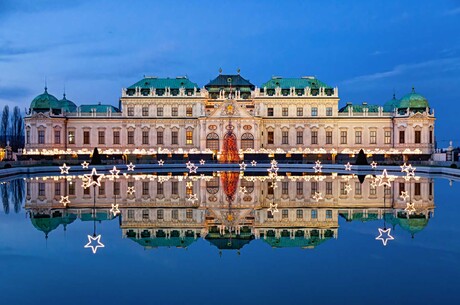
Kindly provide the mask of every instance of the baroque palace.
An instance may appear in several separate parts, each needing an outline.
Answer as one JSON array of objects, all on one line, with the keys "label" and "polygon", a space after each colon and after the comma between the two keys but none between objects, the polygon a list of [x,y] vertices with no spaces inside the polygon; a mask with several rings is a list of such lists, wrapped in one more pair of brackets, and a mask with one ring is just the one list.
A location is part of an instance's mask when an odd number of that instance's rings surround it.
[{"label": "baroque palace", "polygon": [[380,160],[391,158],[410,160],[428,160],[434,151],[434,112],[425,98],[414,90],[400,99],[394,98],[381,105],[348,103],[340,109],[338,88],[330,86],[314,77],[289,78],[273,77],[258,87],[240,75],[225,75],[221,72],[217,77],[201,88],[186,77],[167,78],[147,77],[122,90],[118,108],[111,105],[95,104],[78,106],[64,96],[60,101],[46,91],[33,100],[25,119],[25,148],[22,152],[23,157],[30,158],[59,155],[89,155],[96,146],[103,155],[135,155],[139,158],[155,158],[162,154],[171,157],[176,154],[188,157],[195,154],[223,162],[236,162],[243,159],[273,157],[279,160],[305,161],[318,159],[335,161],[337,157],[348,157],[358,153],[360,149]]}]

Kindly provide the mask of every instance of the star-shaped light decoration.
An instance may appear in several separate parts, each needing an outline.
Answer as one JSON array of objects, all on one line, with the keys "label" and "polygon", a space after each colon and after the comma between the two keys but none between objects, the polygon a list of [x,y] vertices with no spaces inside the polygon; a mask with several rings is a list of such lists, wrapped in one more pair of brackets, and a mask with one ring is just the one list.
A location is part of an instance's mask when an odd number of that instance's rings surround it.
[{"label": "star-shaped light decoration", "polygon": [[378,165],[377,162],[373,161],[372,160],[371,164],[370,164],[372,169],[375,169],[377,166]]},{"label": "star-shaped light decoration", "polygon": [[379,234],[379,236],[374,239],[378,240],[381,240],[384,246],[386,246],[389,239],[390,240],[394,240],[394,237],[390,235],[391,231],[391,228],[385,229],[387,228],[378,228]]},{"label": "star-shaped light decoration", "polygon": [[405,165],[407,164],[405,162],[404,164],[400,166],[401,170],[401,172],[406,172],[407,174],[409,166]]},{"label": "star-shaped light decoration", "polygon": [[251,163],[251,167],[252,165],[253,167],[257,165],[257,163],[254,159]]},{"label": "star-shaped light decoration", "polygon": [[275,159],[272,159],[270,163],[273,168],[275,166],[276,167],[278,163]]},{"label": "star-shaped light decoration", "polygon": [[190,169],[190,168],[194,166],[194,163],[190,162],[192,161],[187,161],[189,162],[186,162],[186,168]]},{"label": "star-shaped light decoration", "polygon": [[158,159],[158,164],[159,166],[163,166],[164,164],[164,160],[160,159],[159,161]]},{"label": "star-shaped light decoration", "polygon": [[69,196],[61,196],[61,198],[59,202],[65,207],[68,207],[66,206],[70,203]]},{"label": "star-shaped light decoration", "polygon": [[416,168],[412,168],[412,166],[408,169],[407,176],[414,177],[415,177],[415,172]]},{"label": "star-shaped light decoration", "polygon": [[274,189],[278,187],[276,182],[274,181],[272,182],[271,183],[271,187]]},{"label": "star-shaped light decoration", "polygon": [[115,179],[119,178],[119,174],[120,170],[117,169],[116,166],[115,167],[114,165],[112,170],[109,170],[110,174],[111,174],[110,179]]},{"label": "star-shaped light decoration", "polygon": [[192,181],[188,181],[187,183],[186,181],[186,188],[192,188],[193,186],[193,182]]},{"label": "star-shaped light decoration", "polygon": [[194,204],[196,200],[197,201],[198,200],[197,195],[198,194],[190,194],[188,198],[187,199],[187,200],[192,202],[192,204]]},{"label": "star-shaped light decoration", "polygon": [[127,194],[129,195],[133,195],[135,193],[135,189],[134,186],[131,186],[127,188]]},{"label": "star-shaped light decoration", "polygon": [[88,169],[89,165],[90,164],[86,161],[82,162],[84,163],[81,163],[82,168],[84,169]]},{"label": "star-shaped light decoration", "polygon": [[247,193],[247,191],[246,186],[240,186],[239,192],[243,194]]},{"label": "star-shaped light decoration", "polygon": [[58,168],[61,170],[61,174],[69,174],[69,169],[72,167],[67,166],[65,162],[63,165]]},{"label": "star-shaped light decoration", "polygon": [[119,204],[111,204],[111,208],[110,211],[113,215],[115,217],[117,215],[121,213],[119,209]]},{"label": "star-shaped light decoration", "polygon": [[130,164],[127,165],[127,171],[134,171],[135,166],[131,161]]},{"label": "star-shaped light decoration", "polygon": [[198,167],[194,165],[193,166],[189,168],[189,173],[197,173],[197,171]]},{"label": "star-shaped light decoration", "polygon": [[270,205],[268,209],[266,210],[272,213],[270,214],[273,214],[279,212],[277,208],[277,205],[279,204],[271,203],[270,204]]},{"label": "star-shaped light decoration", "polygon": [[204,165],[206,161],[203,159],[202,159],[198,162],[200,162],[200,165]]},{"label": "star-shaped light decoration", "polygon": [[239,164],[240,168],[240,170],[244,170],[243,171],[245,170],[247,166],[244,162],[243,160],[243,162]]},{"label": "star-shaped light decoration", "polygon": [[346,185],[344,189],[347,193],[347,194],[351,192],[352,188],[350,184],[346,184]]},{"label": "star-shaped light decoration", "polygon": [[345,166],[345,170],[347,171],[351,171],[352,166],[349,161],[348,163],[343,166]]},{"label": "star-shaped light decoration", "polygon": [[102,176],[97,173],[96,168],[92,168],[92,170],[91,174],[85,174],[84,177],[86,182],[84,182],[85,186],[82,187],[86,188],[90,186],[101,186],[101,182]]},{"label": "star-shaped light decoration", "polygon": [[414,213],[416,211],[415,207],[415,203],[411,203],[407,202],[406,204],[406,208],[404,210],[410,214]]},{"label": "star-shaped light decoration", "polygon": [[94,236],[88,235],[88,243],[83,247],[86,248],[91,248],[94,255],[95,254],[96,254],[98,248],[103,248],[105,247],[100,240],[101,239],[101,235],[96,235],[98,236],[92,235]]},{"label": "star-shaped light decoration", "polygon": [[385,168],[382,173],[383,174],[379,176],[379,181],[380,179],[378,186],[386,186],[391,187],[390,180],[389,176],[388,178],[387,170]]},{"label": "star-shaped light decoration", "polygon": [[370,183],[370,185],[372,188],[376,188],[378,184],[379,179],[378,178],[374,178]]},{"label": "star-shaped light decoration", "polygon": [[399,196],[402,200],[406,201],[409,197],[408,192],[406,191],[401,191],[401,195]]},{"label": "star-shaped light decoration", "polygon": [[315,166],[312,168],[315,169],[315,173],[320,173],[322,172],[322,168],[321,161],[317,160],[315,163]]},{"label": "star-shaped light decoration", "polygon": [[323,199],[322,194],[321,192],[315,192],[315,194],[311,197],[317,202],[319,202],[319,200]]}]

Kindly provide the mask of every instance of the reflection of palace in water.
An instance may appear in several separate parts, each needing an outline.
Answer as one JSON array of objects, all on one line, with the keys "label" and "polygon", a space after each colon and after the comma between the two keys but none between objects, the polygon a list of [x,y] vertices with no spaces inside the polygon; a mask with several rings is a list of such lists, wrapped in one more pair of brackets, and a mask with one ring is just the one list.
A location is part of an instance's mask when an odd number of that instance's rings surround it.
[{"label": "reflection of palace in water", "polygon": [[[372,176],[341,175],[277,176],[275,187],[267,176],[243,176],[236,172],[218,172],[212,176],[128,175],[112,180],[104,178],[100,187],[82,188],[82,179],[78,177],[66,178],[61,176],[32,178],[26,180],[26,208],[35,227],[47,235],[61,225],[65,228],[78,218],[83,221],[110,220],[114,218],[111,212],[112,204],[118,204],[121,214],[117,216],[124,237],[131,239],[146,248],[165,247],[187,247],[199,238],[204,238],[220,249],[239,249],[254,239],[261,239],[273,247],[291,247],[312,248],[329,239],[338,237],[339,217],[349,221],[360,221],[385,220],[388,225],[399,226],[413,236],[425,228],[434,211],[433,179],[420,177],[407,181],[402,177],[393,177],[391,187],[375,186]],[[408,193],[407,201],[413,203],[416,210],[410,214],[405,211],[406,203],[400,196],[403,191]],[[70,203],[65,208],[60,201],[61,196],[69,196]],[[270,206],[276,205],[278,212],[267,211]],[[94,192],[96,207],[93,211]]]}]

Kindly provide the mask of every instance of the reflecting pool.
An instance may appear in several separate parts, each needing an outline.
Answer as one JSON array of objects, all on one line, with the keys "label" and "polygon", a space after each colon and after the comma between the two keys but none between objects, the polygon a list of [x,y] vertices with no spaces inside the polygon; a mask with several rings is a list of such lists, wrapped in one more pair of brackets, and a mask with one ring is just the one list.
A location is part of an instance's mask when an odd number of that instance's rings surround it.
[{"label": "reflecting pool", "polygon": [[135,304],[305,304],[438,304],[444,302],[459,303],[460,245],[459,237],[460,193],[459,182],[434,176],[420,176],[381,172],[376,175],[341,174],[321,172],[305,174],[278,173],[272,167],[272,171],[247,173],[235,171],[219,171],[204,174],[185,172],[157,172],[98,169],[59,174],[59,170],[39,175],[16,176],[1,180],[0,191],[3,207],[0,217],[0,286],[2,304]]}]

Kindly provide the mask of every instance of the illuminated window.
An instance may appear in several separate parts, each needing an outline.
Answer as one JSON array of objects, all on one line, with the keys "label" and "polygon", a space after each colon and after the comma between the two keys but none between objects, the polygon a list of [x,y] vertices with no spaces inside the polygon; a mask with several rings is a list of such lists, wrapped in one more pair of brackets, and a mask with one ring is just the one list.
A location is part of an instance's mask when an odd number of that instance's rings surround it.
[{"label": "illuminated window", "polygon": [[188,145],[192,145],[193,143],[193,130],[187,130],[186,133],[186,144]]},{"label": "illuminated window", "polygon": [[385,131],[384,134],[384,143],[387,144],[391,144],[391,131]]},{"label": "illuminated window", "polygon": [[369,143],[372,144],[377,144],[377,131],[370,131],[370,138]]},{"label": "illuminated window", "polygon": [[186,116],[188,117],[192,117],[193,115],[193,108],[190,106],[189,105],[186,109]]},{"label": "illuminated window", "polygon": [[68,131],[68,144],[75,144],[75,132],[73,131]]},{"label": "illuminated window", "polygon": [[241,149],[253,149],[254,147],[254,136],[250,133],[243,133],[241,137]]},{"label": "illuminated window", "polygon": [[219,136],[215,133],[211,133],[207,135],[206,140],[206,148],[210,149],[211,150],[219,150]]}]

